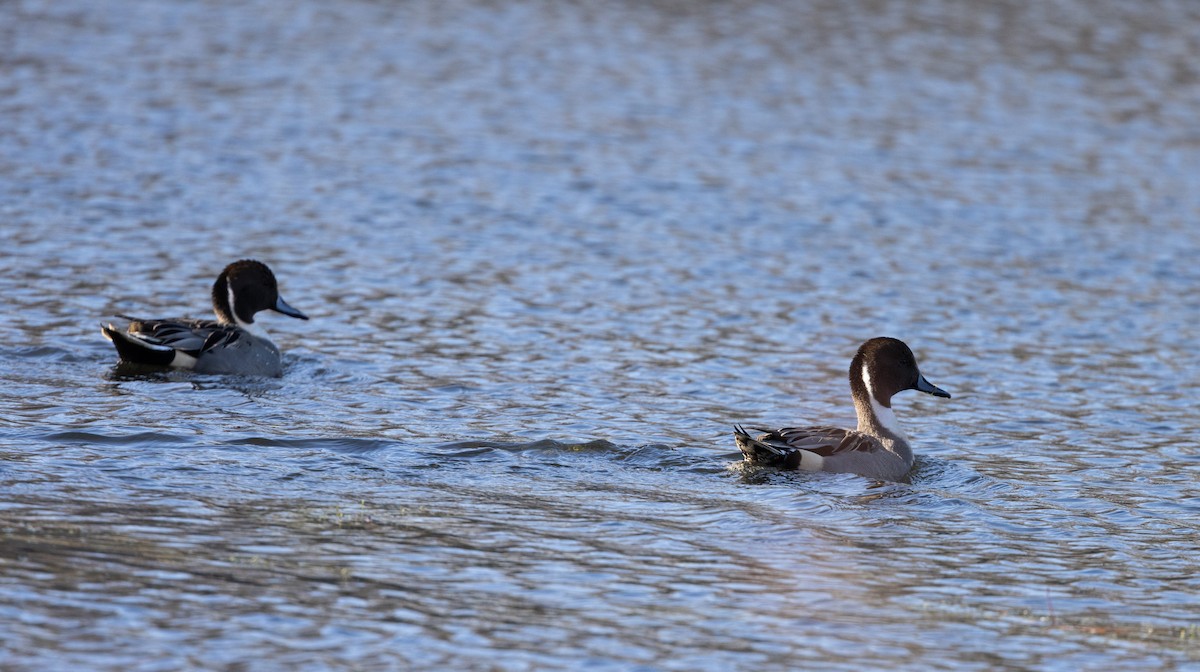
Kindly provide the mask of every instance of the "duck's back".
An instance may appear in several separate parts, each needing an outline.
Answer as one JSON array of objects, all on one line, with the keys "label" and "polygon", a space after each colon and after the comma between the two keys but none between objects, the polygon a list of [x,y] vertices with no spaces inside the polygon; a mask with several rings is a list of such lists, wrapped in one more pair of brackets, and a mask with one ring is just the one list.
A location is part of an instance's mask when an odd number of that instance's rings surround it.
[{"label": "duck's back", "polygon": [[137,338],[157,345],[161,345],[198,357],[206,347],[211,347],[215,342],[225,340],[231,337],[237,329],[213,320],[206,320],[183,318],[159,319],[143,319],[120,316],[128,321],[125,332]]},{"label": "duck's back", "polygon": [[747,461],[752,464],[787,469],[796,469],[837,473],[853,473],[873,478],[895,481],[903,480],[911,467],[911,451],[894,441],[887,445],[878,437],[858,431],[829,426],[787,427],[771,431],[761,429],[762,434],[756,437],[739,427],[735,429],[735,440]]}]

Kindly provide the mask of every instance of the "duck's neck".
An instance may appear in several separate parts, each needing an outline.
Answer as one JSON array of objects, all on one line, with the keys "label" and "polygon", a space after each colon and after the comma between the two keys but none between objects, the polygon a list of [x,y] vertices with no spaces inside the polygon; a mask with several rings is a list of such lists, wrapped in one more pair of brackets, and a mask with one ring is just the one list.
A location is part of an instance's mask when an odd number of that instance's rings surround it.
[{"label": "duck's neck", "polygon": [[890,399],[885,403],[877,399],[870,375],[865,365],[859,367],[859,376],[851,376],[852,391],[858,422],[857,431],[877,436],[893,439],[907,446],[907,437],[901,428],[894,412],[890,405]]},{"label": "duck's neck", "polygon": [[226,276],[223,272],[214,284],[212,290],[212,298],[214,310],[218,322],[224,325],[238,325],[238,321],[234,311],[234,295],[227,281]]}]

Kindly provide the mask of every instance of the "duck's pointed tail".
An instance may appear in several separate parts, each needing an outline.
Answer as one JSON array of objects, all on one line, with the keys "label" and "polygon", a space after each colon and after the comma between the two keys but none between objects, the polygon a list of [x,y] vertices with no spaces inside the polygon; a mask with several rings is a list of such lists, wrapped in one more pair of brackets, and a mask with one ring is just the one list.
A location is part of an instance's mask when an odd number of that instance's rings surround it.
[{"label": "duck's pointed tail", "polygon": [[[803,466],[804,455],[810,451],[798,450],[789,450],[771,444],[763,439],[775,434],[768,430],[751,428],[762,433],[762,438],[756,438],[740,425],[734,425],[734,432],[735,440],[747,463],[762,466],[771,466],[785,469],[808,468]],[[813,468],[819,470],[819,464]]]},{"label": "duck's pointed tail", "polygon": [[[734,425],[734,431],[735,441],[746,458],[752,461],[759,461],[768,455],[779,457],[785,452],[754,437],[741,425]],[[766,430],[755,430],[765,432]]]},{"label": "duck's pointed tail", "polygon": [[113,343],[121,360],[127,362],[157,366],[171,366],[176,356],[175,350],[167,346],[153,343],[139,338],[119,329],[114,325],[110,323],[101,325],[103,335]]}]

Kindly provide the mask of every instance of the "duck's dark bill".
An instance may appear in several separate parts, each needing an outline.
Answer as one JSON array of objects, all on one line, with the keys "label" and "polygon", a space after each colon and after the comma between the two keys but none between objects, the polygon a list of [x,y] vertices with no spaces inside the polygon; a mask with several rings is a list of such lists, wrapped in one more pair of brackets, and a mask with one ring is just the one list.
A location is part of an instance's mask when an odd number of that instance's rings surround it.
[{"label": "duck's dark bill", "polygon": [[308,320],[309,318],[300,311],[294,308],[285,302],[282,297],[279,297],[272,309],[277,312],[293,317],[301,319]]},{"label": "duck's dark bill", "polygon": [[919,375],[916,387],[917,390],[939,397],[947,398],[951,398],[950,394],[927,381],[923,375]]}]

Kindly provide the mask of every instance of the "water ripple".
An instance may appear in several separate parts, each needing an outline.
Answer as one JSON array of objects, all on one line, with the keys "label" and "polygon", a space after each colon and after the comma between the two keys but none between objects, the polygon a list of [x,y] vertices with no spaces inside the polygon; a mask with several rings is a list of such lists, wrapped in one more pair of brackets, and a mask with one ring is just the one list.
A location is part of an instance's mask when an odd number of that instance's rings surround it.
[{"label": "water ripple", "polygon": [[[0,361],[0,646],[13,669],[350,668],[479,669],[1180,669],[1196,663],[1196,437],[1197,201],[1200,16],[1188,3],[973,3],[647,3],[565,6],[542,2],[77,3],[0,3],[0,215],[5,223]],[[731,424],[854,423],[845,370],[858,342],[880,333],[904,338],[951,401],[905,393],[894,404],[919,452],[911,484],[877,483],[851,475],[780,473],[741,466]],[[206,316],[214,273],[244,255],[265,259],[309,322],[261,317],[286,354],[280,380],[148,371],[118,364],[96,325],[112,312]]]}]

